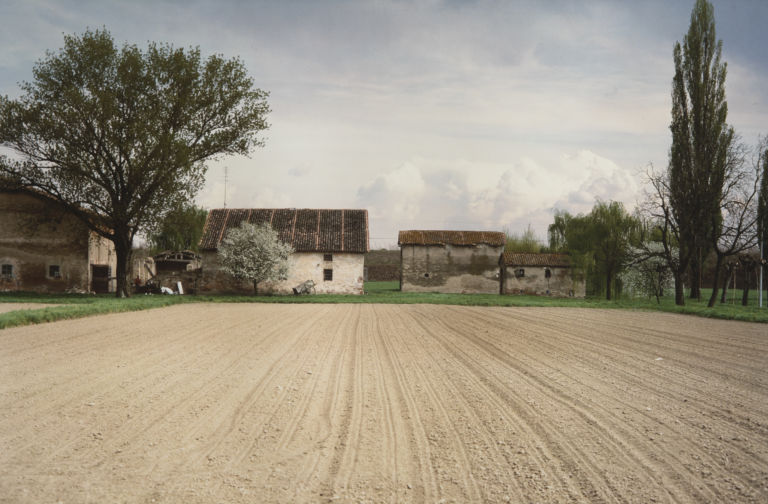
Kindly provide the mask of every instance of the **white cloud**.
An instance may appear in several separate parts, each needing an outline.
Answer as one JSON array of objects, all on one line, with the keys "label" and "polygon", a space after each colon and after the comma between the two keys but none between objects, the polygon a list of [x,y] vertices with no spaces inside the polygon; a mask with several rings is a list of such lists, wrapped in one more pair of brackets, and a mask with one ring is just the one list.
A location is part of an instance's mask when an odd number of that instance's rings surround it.
[{"label": "white cloud", "polygon": [[375,246],[383,246],[393,242],[399,230],[412,228],[431,229],[524,230],[529,223],[543,239],[555,208],[566,210],[573,213],[588,212],[597,199],[622,201],[630,210],[634,205],[634,198],[638,191],[638,183],[631,170],[586,149],[563,156],[553,162],[541,161],[526,157],[512,164],[475,163],[415,158],[361,186],[357,195],[357,205],[369,209],[372,237],[376,238]]}]

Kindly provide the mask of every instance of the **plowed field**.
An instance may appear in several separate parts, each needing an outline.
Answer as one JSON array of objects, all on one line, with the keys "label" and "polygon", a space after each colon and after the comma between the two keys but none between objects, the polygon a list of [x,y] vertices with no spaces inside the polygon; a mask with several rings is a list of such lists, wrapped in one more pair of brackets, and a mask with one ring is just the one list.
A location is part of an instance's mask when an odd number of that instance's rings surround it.
[{"label": "plowed field", "polygon": [[142,312],[109,315],[0,331],[0,503],[144,502],[196,503],[227,502],[768,502],[768,326],[655,313],[557,308],[488,308],[415,305],[343,305],[189,304]]}]

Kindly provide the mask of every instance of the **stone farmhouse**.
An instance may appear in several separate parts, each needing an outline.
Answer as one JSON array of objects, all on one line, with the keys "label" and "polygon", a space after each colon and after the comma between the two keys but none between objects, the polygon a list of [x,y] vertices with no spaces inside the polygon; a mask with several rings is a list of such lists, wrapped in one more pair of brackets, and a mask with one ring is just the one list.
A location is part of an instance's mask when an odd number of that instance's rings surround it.
[{"label": "stone farmhouse", "polygon": [[482,293],[499,294],[499,258],[502,254],[506,239],[503,232],[476,231],[409,230],[399,232],[398,242],[401,253],[401,275],[400,286],[402,292]]},{"label": "stone farmhouse", "polygon": [[69,291],[83,292],[92,291],[99,293],[114,292],[116,287],[113,273],[116,267],[116,257],[112,242],[101,237],[61,206],[44,196],[21,192],[0,191],[0,291],[64,292]]},{"label": "stone farmhouse", "polygon": [[526,253],[518,253],[506,252],[498,259],[501,272],[501,293],[506,294],[544,295],[560,297],[585,297],[585,282],[575,282],[572,273],[570,257],[566,254]]},{"label": "stone farmhouse", "polygon": [[273,284],[259,284],[259,293],[291,294],[293,288],[308,280],[314,281],[316,293],[364,294],[364,256],[369,249],[368,210],[359,209],[214,209],[209,212],[199,246],[202,258],[202,273],[197,285],[197,293],[253,293],[252,282],[235,280],[220,269],[217,250],[227,231],[238,226],[244,221],[256,224],[269,223],[278,234],[280,240],[292,246],[295,251],[290,260],[289,279]]}]

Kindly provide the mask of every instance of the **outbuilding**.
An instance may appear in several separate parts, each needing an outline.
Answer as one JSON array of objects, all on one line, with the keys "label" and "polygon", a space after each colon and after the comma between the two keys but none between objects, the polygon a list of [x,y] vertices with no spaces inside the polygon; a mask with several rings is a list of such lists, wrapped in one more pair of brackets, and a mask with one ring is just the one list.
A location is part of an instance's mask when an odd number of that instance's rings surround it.
[{"label": "outbuilding", "polygon": [[583,281],[574,281],[570,256],[566,254],[540,253],[523,253],[505,252],[501,257],[499,263],[501,275],[501,293],[506,294],[517,294],[542,295],[560,297],[585,297],[585,286]]},{"label": "outbuilding", "polygon": [[315,293],[364,294],[364,257],[369,248],[368,223],[367,209],[212,209],[208,214],[199,247],[202,259],[202,274],[197,286],[197,293],[253,293],[252,282],[235,280],[220,269],[217,250],[228,230],[237,227],[245,221],[255,224],[268,223],[278,234],[280,240],[290,245],[296,251],[291,255],[288,279],[280,282],[259,284],[259,293],[290,294],[296,286],[310,280],[315,283]]},{"label": "outbuilding", "polygon": [[113,243],[91,230],[80,220],[58,203],[40,194],[17,191],[0,191],[0,291],[69,292],[94,292],[101,293],[114,292],[116,285],[114,274],[116,266],[116,258]]},{"label": "outbuilding", "polygon": [[481,231],[414,230],[399,231],[398,243],[401,253],[401,280],[400,287],[403,292],[480,293],[498,294],[499,290],[499,274],[498,263],[504,247],[506,239],[503,232]]}]

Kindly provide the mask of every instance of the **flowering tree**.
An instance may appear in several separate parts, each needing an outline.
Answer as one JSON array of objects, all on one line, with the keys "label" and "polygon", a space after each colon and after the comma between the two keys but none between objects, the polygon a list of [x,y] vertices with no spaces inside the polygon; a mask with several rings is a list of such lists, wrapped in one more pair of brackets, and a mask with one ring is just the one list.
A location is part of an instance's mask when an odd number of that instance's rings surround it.
[{"label": "flowering tree", "polygon": [[641,247],[631,247],[628,252],[629,261],[625,268],[619,276],[620,280],[630,294],[635,296],[639,295],[648,297],[655,296],[658,304],[665,289],[670,289],[673,285],[673,278],[672,271],[664,255],[663,244],[656,242],[644,242]]},{"label": "flowering tree", "polygon": [[219,260],[223,271],[240,280],[249,280],[253,282],[254,294],[258,294],[258,283],[266,281],[278,281],[287,279],[289,268],[288,260],[293,251],[289,245],[280,241],[277,233],[268,224],[256,225],[244,222],[238,227],[228,231],[218,250]]}]

